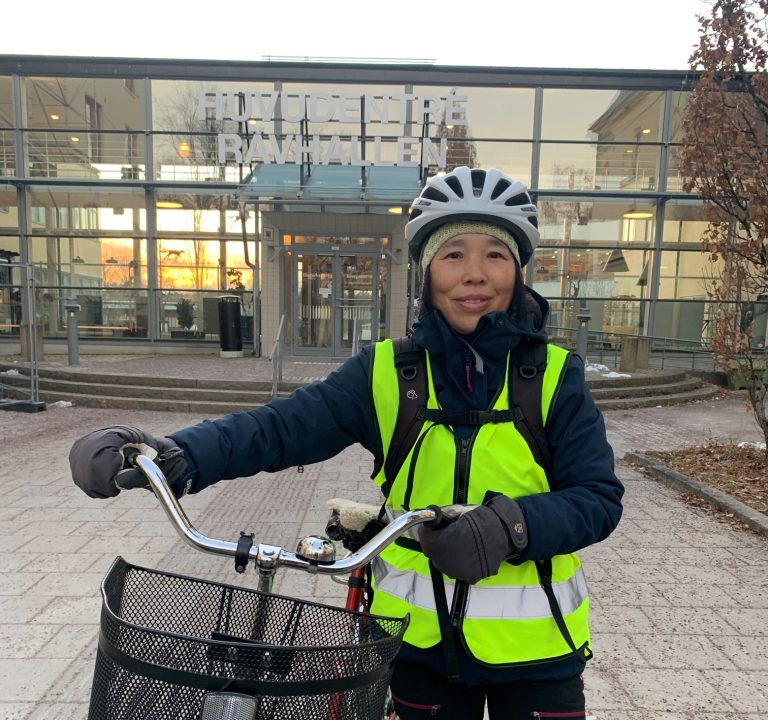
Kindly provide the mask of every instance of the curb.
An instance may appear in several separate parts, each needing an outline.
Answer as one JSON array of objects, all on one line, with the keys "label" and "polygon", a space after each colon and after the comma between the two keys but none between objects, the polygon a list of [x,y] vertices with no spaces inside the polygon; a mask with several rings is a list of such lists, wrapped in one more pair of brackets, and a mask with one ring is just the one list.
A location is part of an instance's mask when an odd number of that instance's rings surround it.
[{"label": "curb", "polygon": [[754,530],[768,537],[768,516],[744,504],[721,491],[671,469],[660,460],[635,452],[628,452],[623,456],[624,461],[636,464],[648,469],[654,478],[673,488],[694,494],[708,502],[719,509],[732,514]]}]

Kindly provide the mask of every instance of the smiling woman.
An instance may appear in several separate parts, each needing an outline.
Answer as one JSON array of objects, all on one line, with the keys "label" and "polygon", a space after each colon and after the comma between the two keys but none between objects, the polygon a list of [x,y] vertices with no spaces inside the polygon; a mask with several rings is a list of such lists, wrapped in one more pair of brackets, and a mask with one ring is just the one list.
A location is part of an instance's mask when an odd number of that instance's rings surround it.
[{"label": "smiling woman", "polygon": [[[474,331],[480,318],[487,313],[498,311],[504,312],[510,307],[517,274],[517,261],[509,245],[490,234],[476,233],[461,233],[448,238],[437,251],[429,267],[431,299],[432,305],[441,312],[450,326],[459,333],[468,334]],[[443,226],[448,232],[459,231],[465,225],[457,223]]]}]

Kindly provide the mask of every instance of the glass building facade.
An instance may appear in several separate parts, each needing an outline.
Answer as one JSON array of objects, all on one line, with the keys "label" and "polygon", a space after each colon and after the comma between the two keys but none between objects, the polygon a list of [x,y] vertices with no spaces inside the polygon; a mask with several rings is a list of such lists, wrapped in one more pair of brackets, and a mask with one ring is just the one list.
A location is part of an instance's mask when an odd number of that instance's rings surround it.
[{"label": "glass building facade", "polygon": [[409,203],[430,175],[461,165],[495,167],[529,185],[538,206],[542,242],[526,271],[526,282],[551,301],[553,327],[573,328],[580,305],[591,309],[590,330],[698,340],[707,338],[711,311],[705,284],[713,269],[698,243],[706,224],[701,201],[683,192],[678,159],[689,74],[681,72],[591,71],[378,64],[240,63],[0,56],[0,342],[17,342],[22,318],[21,263],[34,268],[35,312],[46,339],[67,337],[66,298],[78,298],[80,337],[119,343],[212,343],[218,340],[217,298],[226,293],[240,296],[246,344],[260,333],[263,352],[269,352],[280,329],[285,354],[342,357],[377,337],[402,335],[412,318],[418,288],[402,234]]}]

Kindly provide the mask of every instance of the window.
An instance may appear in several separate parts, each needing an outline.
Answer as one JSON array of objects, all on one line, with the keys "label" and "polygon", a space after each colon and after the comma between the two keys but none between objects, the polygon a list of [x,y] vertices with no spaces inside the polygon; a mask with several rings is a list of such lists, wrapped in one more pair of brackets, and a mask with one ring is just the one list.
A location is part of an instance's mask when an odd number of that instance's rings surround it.
[{"label": "window", "polygon": [[86,94],[85,98],[86,128],[88,131],[88,145],[89,157],[91,162],[101,162],[101,136],[98,132],[102,129],[103,106],[90,96]]}]

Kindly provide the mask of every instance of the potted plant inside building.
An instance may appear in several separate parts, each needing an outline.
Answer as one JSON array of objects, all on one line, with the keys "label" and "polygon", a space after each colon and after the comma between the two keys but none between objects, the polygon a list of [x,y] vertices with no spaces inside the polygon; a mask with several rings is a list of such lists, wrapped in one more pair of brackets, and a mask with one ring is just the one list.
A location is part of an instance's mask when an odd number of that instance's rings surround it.
[{"label": "potted plant inside building", "polygon": [[178,339],[204,339],[204,333],[200,331],[191,329],[195,326],[194,317],[194,305],[188,298],[183,298],[176,303],[176,309],[178,324],[181,330],[171,330],[171,338]]}]

